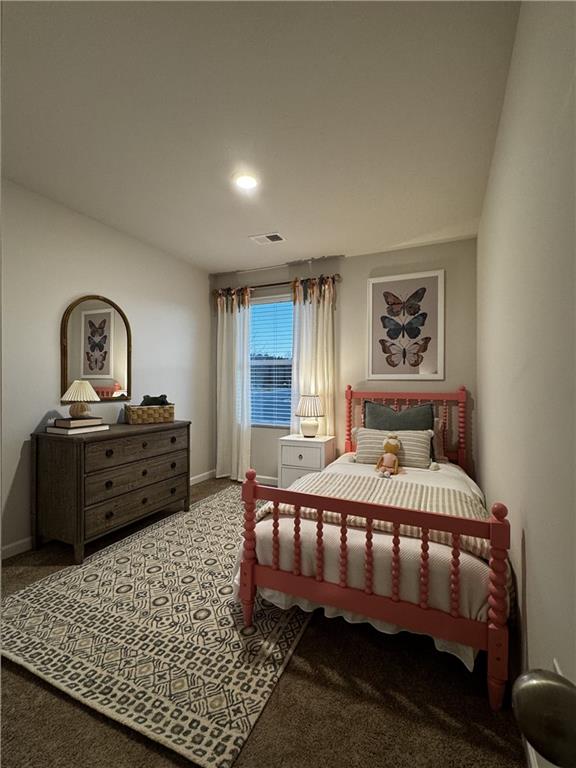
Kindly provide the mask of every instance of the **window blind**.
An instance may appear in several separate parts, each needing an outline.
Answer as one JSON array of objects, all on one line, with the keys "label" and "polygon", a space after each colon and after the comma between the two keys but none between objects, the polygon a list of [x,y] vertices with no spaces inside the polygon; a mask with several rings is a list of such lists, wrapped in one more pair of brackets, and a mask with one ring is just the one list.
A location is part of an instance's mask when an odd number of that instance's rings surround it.
[{"label": "window blind", "polygon": [[271,300],[267,302],[251,304],[250,344],[252,425],[262,425],[289,426],[291,418],[291,387],[293,316],[293,306],[291,301]]}]

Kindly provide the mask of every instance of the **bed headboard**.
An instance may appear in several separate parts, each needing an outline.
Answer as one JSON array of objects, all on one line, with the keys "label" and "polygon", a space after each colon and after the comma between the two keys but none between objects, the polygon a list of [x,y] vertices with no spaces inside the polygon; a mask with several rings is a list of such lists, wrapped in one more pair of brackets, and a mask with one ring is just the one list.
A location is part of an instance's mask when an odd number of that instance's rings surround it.
[{"label": "bed headboard", "polygon": [[[346,389],[346,419],[345,448],[346,452],[353,451],[352,429],[356,426],[364,426],[364,402],[371,401],[386,404],[397,410],[432,401],[436,417],[440,418],[447,436],[446,454],[450,460],[461,466],[465,471],[469,471],[467,428],[467,390],[463,386],[454,392],[387,392],[355,391],[349,384]],[[455,435],[455,446],[451,445],[450,436]]]}]

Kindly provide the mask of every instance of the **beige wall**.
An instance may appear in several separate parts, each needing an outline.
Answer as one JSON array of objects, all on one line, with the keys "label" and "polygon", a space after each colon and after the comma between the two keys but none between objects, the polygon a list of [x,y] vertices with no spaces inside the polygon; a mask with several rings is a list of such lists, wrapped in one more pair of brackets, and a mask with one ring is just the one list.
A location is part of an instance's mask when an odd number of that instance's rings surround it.
[{"label": "beige wall", "polygon": [[[165,254],[9,182],[3,186],[3,348],[2,543],[5,556],[28,548],[30,532],[29,475],[29,435],[47,415],[64,410],[59,404],[60,383],[59,325],[66,306],[81,294],[94,293],[109,297],[124,309],[131,324],[133,339],[133,403],[139,403],[143,394],[167,393],[176,404],[176,417],[193,421],[191,471],[195,476],[212,470],[212,419],[207,405],[211,398],[208,274],[187,263]],[[115,422],[121,405],[95,404],[92,410]]]},{"label": "beige wall", "polygon": [[490,502],[501,500],[509,505],[512,530],[512,558],[520,584],[520,600],[526,632],[525,664],[551,669],[554,656],[566,675],[576,680],[575,465],[575,330],[574,65],[575,9],[574,3],[525,3],[521,10],[502,116],[483,211],[478,242],[478,346],[479,457],[480,479]]}]

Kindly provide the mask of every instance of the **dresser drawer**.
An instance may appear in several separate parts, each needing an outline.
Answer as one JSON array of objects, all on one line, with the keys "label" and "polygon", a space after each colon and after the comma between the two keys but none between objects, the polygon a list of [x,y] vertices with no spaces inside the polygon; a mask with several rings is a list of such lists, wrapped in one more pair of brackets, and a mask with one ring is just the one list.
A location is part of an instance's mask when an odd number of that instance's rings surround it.
[{"label": "dresser drawer", "polygon": [[117,497],[103,504],[96,505],[85,511],[85,539],[89,539],[109,530],[126,524],[170,504],[172,500],[181,500],[187,496],[188,475],[184,475],[167,481],[163,481]]},{"label": "dresser drawer", "polygon": [[148,434],[143,434],[123,437],[115,440],[104,440],[85,445],[85,469],[87,473],[143,459],[162,454],[187,448],[187,430],[180,429]]},{"label": "dresser drawer", "polygon": [[282,466],[279,486],[283,488],[287,488],[295,481],[306,474],[310,474],[311,470],[307,468],[283,467]]},{"label": "dresser drawer", "polygon": [[162,480],[180,475],[188,471],[188,456],[186,451],[181,451],[124,465],[114,469],[100,471],[86,476],[84,485],[85,489],[85,506],[89,506],[112,498],[116,496]]},{"label": "dresser drawer", "polygon": [[296,467],[301,467],[314,470],[322,468],[322,450],[320,446],[301,446],[282,445],[281,450],[281,464]]}]

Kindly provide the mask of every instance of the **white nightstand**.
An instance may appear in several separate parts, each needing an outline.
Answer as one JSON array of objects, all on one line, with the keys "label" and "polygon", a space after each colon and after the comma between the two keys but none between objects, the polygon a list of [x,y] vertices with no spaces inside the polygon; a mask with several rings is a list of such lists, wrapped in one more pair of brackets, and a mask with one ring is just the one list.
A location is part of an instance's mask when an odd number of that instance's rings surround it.
[{"label": "white nightstand", "polygon": [[278,478],[278,487],[285,488],[300,477],[308,473],[321,471],[325,466],[333,461],[335,457],[335,436],[322,436],[311,438],[306,438],[301,435],[289,435],[279,439]]}]

